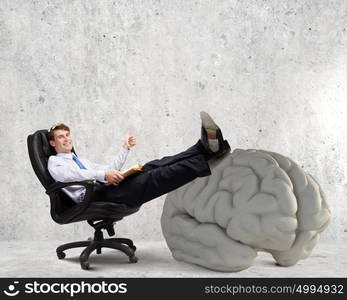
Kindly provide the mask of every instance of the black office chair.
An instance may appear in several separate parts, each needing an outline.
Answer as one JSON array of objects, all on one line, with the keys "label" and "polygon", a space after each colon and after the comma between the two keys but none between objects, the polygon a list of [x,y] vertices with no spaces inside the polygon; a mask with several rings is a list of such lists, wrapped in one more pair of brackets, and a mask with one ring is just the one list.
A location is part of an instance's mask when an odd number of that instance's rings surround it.
[{"label": "black office chair", "polygon": [[[115,234],[114,227],[114,223],[129,215],[138,211],[140,207],[129,207],[124,204],[117,204],[99,201],[95,202],[91,202],[91,194],[93,190],[99,183],[92,180],[66,183],[59,182],[55,182],[48,171],[47,166],[49,156],[56,154],[54,148],[50,146],[48,139],[48,130],[40,130],[28,136],[27,141],[29,155],[32,166],[37,176],[44,187],[50,199],[50,210],[52,219],[59,224],[65,224],[87,220],[88,224],[92,226],[95,230],[94,236],[93,240],[74,242],[59,246],[56,250],[57,255],[59,259],[63,259],[65,256],[64,250],[79,247],[86,247],[81,254],[79,259],[82,269],[89,269],[89,256],[95,249],[98,255],[103,247],[116,249],[121,251],[128,255],[130,263],[137,263],[137,258],[135,252],[136,248],[132,240],[124,238],[110,238],[104,239],[102,230],[106,230],[110,237]],[[84,199],[81,203],[77,204],[64,193],[61,189],[73,185],[81,185],[86,187],[86,193]]]}]

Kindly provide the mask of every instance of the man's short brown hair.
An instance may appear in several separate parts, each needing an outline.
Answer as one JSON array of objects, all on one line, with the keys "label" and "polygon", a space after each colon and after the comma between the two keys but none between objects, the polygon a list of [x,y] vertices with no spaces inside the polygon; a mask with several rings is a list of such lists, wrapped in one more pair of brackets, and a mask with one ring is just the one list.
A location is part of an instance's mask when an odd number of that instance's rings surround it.
[{"label": "man's short brown hair", "polygon": [[59,130],[65,130],[69,132],[70,132],[70,128],[66,125],[63,123],[59,123],[54,125],[48,130],[48,136],[49,140],[54,140],[54,131]]}]

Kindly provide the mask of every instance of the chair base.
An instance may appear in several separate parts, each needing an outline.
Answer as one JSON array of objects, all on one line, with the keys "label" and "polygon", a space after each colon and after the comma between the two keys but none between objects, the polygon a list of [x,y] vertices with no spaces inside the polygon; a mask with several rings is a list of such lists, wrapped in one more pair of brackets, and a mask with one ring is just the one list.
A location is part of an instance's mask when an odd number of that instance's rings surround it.
[{"label": "chair base", "polygon": [[90,269],[89,256],[95,249],[97,254],[101,254],[101,248],[110,248],[118,250],[124,253],[128,256],[131,263],[135,263],[139,260],[135,255],[136,247],[131,239],[123,238],[112,238],[104,239],[101,229],[108,229],[104,227],[105,228],[96,228],[93,240],[83,241],[74,242],[61,245],[62,246],[57,247],[56,252],[59,259],[63,259],[66,255],[64,251],[65,250],[80,247],[86,247],[81,253],[79,258],[80,264],[82,269],[86,270]]}]

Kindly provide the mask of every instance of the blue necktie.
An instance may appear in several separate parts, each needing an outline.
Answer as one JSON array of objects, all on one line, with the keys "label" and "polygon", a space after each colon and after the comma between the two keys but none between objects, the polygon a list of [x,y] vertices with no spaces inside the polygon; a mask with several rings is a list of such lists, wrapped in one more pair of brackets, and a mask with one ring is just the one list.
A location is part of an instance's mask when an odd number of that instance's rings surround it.
[{"label": "blue necktie", "polygon": [[[87,169],[77,157],[78,156],[72,155],[72,158],[74,162],[78,165],[80,169]],[[108,181],[102,180],[96,180],[101,183],[105,183]]]},{"label": "blue necktie", "polygon": [[72,158],[74,162],[78,165],[80,169],[87,169],[77,157],[78,156],[74,156],[73,154]]}]

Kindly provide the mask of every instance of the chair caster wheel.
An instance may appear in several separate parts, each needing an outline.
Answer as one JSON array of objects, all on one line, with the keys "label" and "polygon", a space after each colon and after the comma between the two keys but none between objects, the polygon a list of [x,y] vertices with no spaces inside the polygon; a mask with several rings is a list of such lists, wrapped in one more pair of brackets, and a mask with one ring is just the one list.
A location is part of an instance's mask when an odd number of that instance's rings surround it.
[{"label": "chair caster wheel", "polygon": [[90,266],[88,261],[81,261],[80,264],[82,269],[87,270],[88,270]]},{"label": "chair caster wheel", "polygon": [[135,255],[131,256],[129,258],[130,263],[137,263],[138,259]]},{"label": "chair caster wheel", "polygon": [[57,255],[58,259],[64,259],[66,255],[64,252],[57,252]]}]

